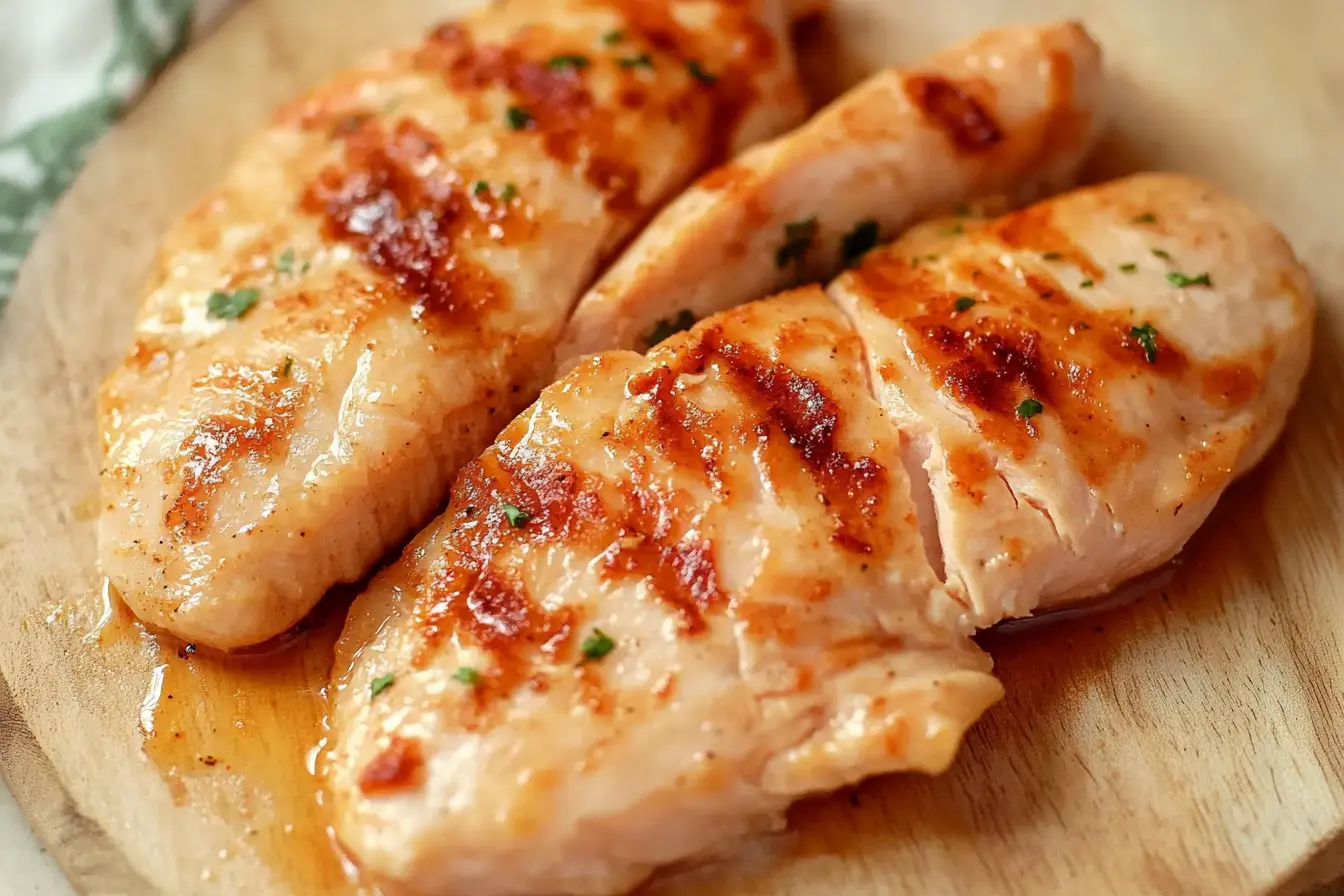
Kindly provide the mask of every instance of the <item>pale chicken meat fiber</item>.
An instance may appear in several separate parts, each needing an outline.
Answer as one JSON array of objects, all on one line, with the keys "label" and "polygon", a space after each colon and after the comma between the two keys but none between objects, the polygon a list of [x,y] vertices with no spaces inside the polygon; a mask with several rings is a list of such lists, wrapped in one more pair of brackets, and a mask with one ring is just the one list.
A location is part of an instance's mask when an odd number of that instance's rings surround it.
[{"label": "pale chicken meat fiber", "polygon": [[338,648],[327,781],[337,836],[375,882],[412,893],[622,893],[662,866],[717,856],[779,822],[791,801],[884,772],[945,770],[969,725],[1002,694],[986,657],[968,637],[977,626],[1098,593],[1171,557],[1205,518],[1226,486],[1258,461],[1280,432],[1307,366],[1315,305],[1307,275],[1278,231],[1216,188],[1180,175],[1142,175],[1070,193],[998,219],[957,218],[918,228],[835,280],[711,316],[642,357],[622,350],[589,357],[554,385],[458,478],[448,510],[356,602]]},{"label": "pale chicken meat fiber", "polygon": [[788,15],[812,11],[817,4],[763,0],[509,0],[435,29],[422,43],[378,55],[282,108],[271,125],[245,146],[218,188],[166,234],[136,322],[133,347],[100,392],[99,419],[104,454],[99,559],[114,586],[140,619],[188,640],[228,650],[264,642],[291,628],[336,583],[358,580],[441,509],[451,479],[550,379],[553,348],[573,304],[601,266],[655,209],[711,165],[801,122],[806,110],[788,41]]}]

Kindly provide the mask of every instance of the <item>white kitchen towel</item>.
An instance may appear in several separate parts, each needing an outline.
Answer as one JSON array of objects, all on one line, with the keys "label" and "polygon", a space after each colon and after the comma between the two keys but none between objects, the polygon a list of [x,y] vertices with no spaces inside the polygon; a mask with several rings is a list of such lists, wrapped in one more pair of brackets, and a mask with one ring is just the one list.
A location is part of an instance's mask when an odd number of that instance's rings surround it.
[{"label": "white kitchen towel", "polygon": [[8,301],[21,261],[52,205],[77,174],[87,150],[168,61],[212,25],[235,0],[0,0],[0,309]]}]

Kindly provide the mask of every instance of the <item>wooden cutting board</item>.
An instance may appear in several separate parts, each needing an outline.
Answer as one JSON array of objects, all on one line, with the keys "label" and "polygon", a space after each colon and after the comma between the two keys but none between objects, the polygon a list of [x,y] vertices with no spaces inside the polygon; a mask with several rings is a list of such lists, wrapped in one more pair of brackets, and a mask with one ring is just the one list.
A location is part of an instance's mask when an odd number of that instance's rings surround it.
[{"label": "wooden cutting board", "polygon": [[[975,727],[955,767],[945,777],[893,776],[796,807],[788,831],[737,862],[655,885],[660,893],[1292,893],[1344,876],[1344,270],[1344,59],[1338,51],[1344,8],[1337,0],[1075,0],[961,0],[955,3],[838,0],[829,26],[810,33],[807,50],[821,93],[831,93],[880,65],[906,60],[996,22],[1078,15],[1099,35],[1108,52],[1115,124],[1092,167],[1093,178],[1156,166],[1195,172],[1229,188],[1280,225],[1310,266],[1323,300],[1313,366],[1283,442],[1247,481],[1233,488],[1173,569],[1136,600],[1100,613],[986,636],[1009,696]],[[96,450],[92,406],[97,382],[125,347],[138,290],[160,232],[218,177],[238,143],[277,103],[366,48],[411,37],[467,1],[252,0],[169,74],[99,147],[34,248],[0,330],[0,765],[30,818],[78,889],[91,893],[326,893],[352,890],[328,841],[310,766],[321,738],[319,695],[344,600],[336,595],[290,651],[226,662],[144,636],[102,592],[94,565]]]}]

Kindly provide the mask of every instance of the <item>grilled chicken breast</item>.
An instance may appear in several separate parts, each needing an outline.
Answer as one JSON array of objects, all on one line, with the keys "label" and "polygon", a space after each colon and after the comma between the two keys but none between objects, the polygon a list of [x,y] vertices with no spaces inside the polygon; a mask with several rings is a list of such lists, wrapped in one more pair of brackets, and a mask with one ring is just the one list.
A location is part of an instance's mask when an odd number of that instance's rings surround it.
[{"label": "grilled chicken breast", "polygon": [[557,354],[562,370],[583,354],[615,347],[642,350],[673,326],[761,297],[793,283],[829,277],[878,243],[881,234],[892,236],[913,223],[975,198],[1000,193],[1015,205],[1068,186],[1100,128],[1101,52],[1090,36],[1076,23],[1060,23],[993,30],[908,68],[882,71],[850,91],[793,133],[754,148],[707,175],[663,210],[578,304]]},{"label": "grilled chicken breast", "polygon": [[1098,594],[1171,558],[1204,520],[1229,482],[1258,462],[1280,431],[1308,364],[1315,306],[1310,280],[1282,235],[1239,202],[1196,180],[1175,174],[1148,174],[1068,194],[991,222],[936,223],[917,230],[839,278],[829,289],[863,338],[883,405],[904,438],[906,466],[934,512],[924,514],[932,561],[949,588],[967,602],[977,625]]},{"label": "grilled chicken breast", "polygon": [[460,476],[448,512],[358,601],[343,649],[362,652],[336,699],[332,786],[338,832],[366,867],[396,884],[445,893],[614,892],[633,886],[659,864],[705,853],[772,823],[791,798],[851,780],[854,769],[940,771],[951,761],[962,731],[1001,694],[985,656],[969,640],[961,606],[939,585],[925,557],[895,430],[867,389],[861,343],[818,286],[741,310],[650,356],[621,352],[596,356],[548,391]]},{"label": "grilled chicken breast", "polygon": [[100,420],[105,457],[99,555],[105,570],[136,615],[183,638],[226,649],[262,642],[292,626],[334,582],[357,580],[442,506],[452,475],[528,403],[550,375],[553,347],[573,303],[602,263],[654,209],[712,163],[796,124],[806,112],[786,39],[788,7],[804,12],[816,4],[764,0],[511,0],[434,31],[423,43],[378,56],[282,109],[272,126],[246,147],[221,186],[167,235],[136,323],[134,346],[101,391]]},{"label": "grilled chicken breast", "polygon": [[1255,462],[1278,434],[1306,367],[1314,305],[1308,279],[1281,236],[1234,200],[1180,175],[1145,175],[1069,194],[997,220],[919,229],[822,290],[810,287],[711,317],[642,357],[621,351],[593,356],[543,393],[457,481],[448,511],[356,602],[339,648],[328,776],[338,837],[379,882],[423,893],[607,893],[628,889],[659,865],[716,853],[778,819],[791,800],[889,770],[944,770],[968,725],[1001,694],[985,657],[967,637],[975,625],[1099,591],[1174,554],[1234,477]]}]

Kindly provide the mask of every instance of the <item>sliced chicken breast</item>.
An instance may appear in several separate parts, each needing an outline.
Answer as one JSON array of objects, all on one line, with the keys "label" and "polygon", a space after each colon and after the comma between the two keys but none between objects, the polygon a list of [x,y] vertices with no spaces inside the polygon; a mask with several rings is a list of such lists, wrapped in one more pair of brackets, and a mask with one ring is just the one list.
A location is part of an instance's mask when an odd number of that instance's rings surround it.
[{"label": "sliced chicken breast", "polygon": [[1231,479],[1253,466],[1277,437],[1306,370],[1316,308],[1310,280],[1282,235],[1236,200],[1197,180],[1174,174],[1146,174],[1071,193],[991,222],[934,223],[867,257],[861,267],[840,277],[828,290],[857,324],[885,407],[905,439],[907,468],[931,501],[930,555],[950,589],[970,604],[977,625],[1098,594],[1171,558],[1202,523]]},{"label": "sliced chicken breast", "polygon": [[448,511],[356,602],[339,646],[328,778],[337,835],[369,874],[390,887],[425,893],[610,893],[629,889],[659,865],[715,855],[779,819],[790,800],[882,772],[944,770],[966,729],[1001,691],[967,634],[973,626],[1094,593],[1170,558],[1203,519],[1229,481],[1256,461],[1279,432],[1307,365],[1314,306],[1308,278],[1279,233],[1235,201],[1185,176],[1145,175],[1070,194],[996,220],[933,224],[870,256],[827,290],[810,287],[714,316],[641,357],[622,351],[593,356],[553,386],[459,477]]},{"label": "sliced chicken breast", "polygon": [[816,286],[718,318],[647,357],[621,352],[594,357],[547,392],[459,477],[448,512],[356,603],[337,661],[355,664],[336,692],[330,781],[337,833],[379,882],[431,893],[604,893],[626,890],[664,863],[721,850],[747,834],[774,825],[791,799],[881,770],[944,770],[968,725],[1001,694],[986,658],[969,639],[961,607],[938,584],[925,557],[895,430],[867,389],[862,348],[843,317]]},{"label": "sliced chicken breast", "polygon": [[672,328],[796,283],[831,276],[872,248],[915,222],[981,196],[1005,193],[1014,205],[1069,185],[1100,127],[1101,52],[1090,36],[1076,23],[1057,23],[992,30],[910,68],[884,70],[850,91],[796,131],[755,148],[709,174],[660,213],[578,304],[557,354],[562,370],[586,353],[617,347],[643,350]]},{"label": "sliced chicken breast", "polygon": [[263,641],[291,627],[336,582],[358,580],[442,506],[452,475],[533,398],[550,374],[553,347],[572,305],[600,265],[652,211],[711,163],[798,123],[805,111],[787,40],[786,4],[777,0],[511,0],[434,31],[423,43],[379,56],[289,105],[245,148],[223,184],[167,235],[136,323],[134,346],[101,393],[100,419],[105,457],[99,559],[136,615],[183,638],[230,650]]}]

